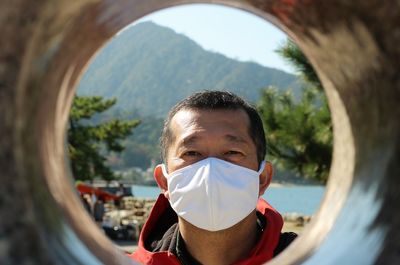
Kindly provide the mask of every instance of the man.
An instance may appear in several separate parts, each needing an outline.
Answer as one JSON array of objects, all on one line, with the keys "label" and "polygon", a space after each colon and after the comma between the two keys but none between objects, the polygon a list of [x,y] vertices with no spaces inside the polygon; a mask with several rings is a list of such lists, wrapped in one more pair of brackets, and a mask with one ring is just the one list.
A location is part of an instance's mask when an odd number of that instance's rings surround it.
[{"label": "man", "polygon": [[93,216],[95,220],[99,227],[102,227],[103,217],[104,219],[105,210],[104,203],[102,198],[98,198],[95,203],[93,207]]},{"label": "man", "polygon": [[218,91],[205,91],[193,95],[185,99],[172,108],[166,120],[161,140],[164,164],[156,167],[154,171],[154,177],[162,191],[141,233],[137,251],[130,256],[135,260],[145,264],[202,264],[206,265],[239,264],[263,264],[279,253],[297,236],[293,233],[281,233],[283,222],[281,215],[260,197],[264,193],[271,181],[273,171],[270,162],[263,162],[266,152],[266,142],[261,120],[256,110],[242,99],[231,93]]}]

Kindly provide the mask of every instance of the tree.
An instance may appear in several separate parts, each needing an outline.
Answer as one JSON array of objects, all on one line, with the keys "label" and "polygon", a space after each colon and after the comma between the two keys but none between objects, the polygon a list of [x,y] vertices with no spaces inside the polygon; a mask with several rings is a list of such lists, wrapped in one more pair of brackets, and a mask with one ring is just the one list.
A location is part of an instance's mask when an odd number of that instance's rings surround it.
[{"label": "tree", "polygon": [[313,68],[301,51],[294,43],[288,40],[285,44],[278,49],[278,52],[293,65],[305,82],[302,88],[301,98],[296,101],[290,90],[279,92],[276,88],[270,87],[262,91],[261,99],[258,104],[258,108],[266,129],[266,136],[268,149],[268,153],[282,169],[289,170],[296,173],[302,177],[315,179],[323,182],[327,181],[329,171],[332,157],[332,127],[329,108],[319,80]]},{"label": "tree", "polygon": [[141,122],[137,120],[131,120],[123,121],[118,119],[114,119],[98,124],[92,124],[89,120],[95,115],[103,112],[115,105],[116,99],[105,100],[101,97],[96,96],[88,97],[82,97],[76,96],[73,102],[69,120],[68,141],[68,151],[71,163],[72,172],[75,179],[80,180],[91,180],[97,177],[108,181],[117,178],[112,171],[106,164],[106,158],[105,154],[108,152],[122,152],[124,148],[120,141],[124,139],[131,134],[133,128],[134,128]]},{"label": "tree", "polygon": [[281,55],[284,59],[294,67],[296,71],[305,82],[322,92],[323,88],[321,83],[313,67],[310,63],[307,58],[302,52],[296,44],[292,41],[288,39],[285,44],[278,48],[276,52]]}]

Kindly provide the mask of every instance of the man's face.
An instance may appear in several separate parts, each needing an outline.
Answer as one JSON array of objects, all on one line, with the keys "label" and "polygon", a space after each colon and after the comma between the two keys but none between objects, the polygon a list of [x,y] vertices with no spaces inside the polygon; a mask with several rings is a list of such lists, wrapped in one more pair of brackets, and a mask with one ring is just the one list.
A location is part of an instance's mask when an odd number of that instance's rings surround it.
[{"label": "man's face", "polygon": [[170,143],[167,154],[167,164],[169,173],[199,161],[208,157],[214,157],[257,171],[258,169],[257,151],[254,143],[249,134],[250,121],[246,112],[240,109],[236,110],[187,110],[183,109],[176,113],[172,119],[170,125],[173,141]]}]

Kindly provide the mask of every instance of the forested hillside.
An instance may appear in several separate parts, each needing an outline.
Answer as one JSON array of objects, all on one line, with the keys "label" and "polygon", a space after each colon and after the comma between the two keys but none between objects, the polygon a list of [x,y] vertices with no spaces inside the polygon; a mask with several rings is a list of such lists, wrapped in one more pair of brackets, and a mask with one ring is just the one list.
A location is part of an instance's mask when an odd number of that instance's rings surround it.
[{"label": "forested hillside", "polygon": [[276,69],[269,68],[250,62],[241,62],[228,58],[223,55],[207,51],[184,35],[178,34],[168,28],[157,25],[151,22],[143,22],[128,29],[116,37],[104,47],[89,67],[78,88],[78,95],[96,95],[108,98],[115,96],[118,100],[117,107],[129,112],[134,112],[142,116],[151,116],[163,118],[172,105],[184,97],[197,90],[212,89],[220,89],[233,91],[254,103],[260,95],[260,89],[272,85],[284,89],[290,87],[298,87],[295,76]]}]

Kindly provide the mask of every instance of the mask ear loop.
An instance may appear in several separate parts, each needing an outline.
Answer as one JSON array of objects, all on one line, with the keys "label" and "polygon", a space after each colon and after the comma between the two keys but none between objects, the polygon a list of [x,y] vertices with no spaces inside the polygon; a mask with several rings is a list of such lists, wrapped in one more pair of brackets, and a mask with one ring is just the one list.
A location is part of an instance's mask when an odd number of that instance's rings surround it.
[{"label": "mask ear loop", "polygon": [[165,164],[162,164],[161,166],[162,172],[165,178],[166,176],[166,178],[169,177],[169,175],[166,168]]},{"label": "mask ear loop", "polygon": [[263,160],[260,165],[259,169],[257,173],[260,174],[262,173],[265,167],[266,163],[266,162],[267,161]]}]

